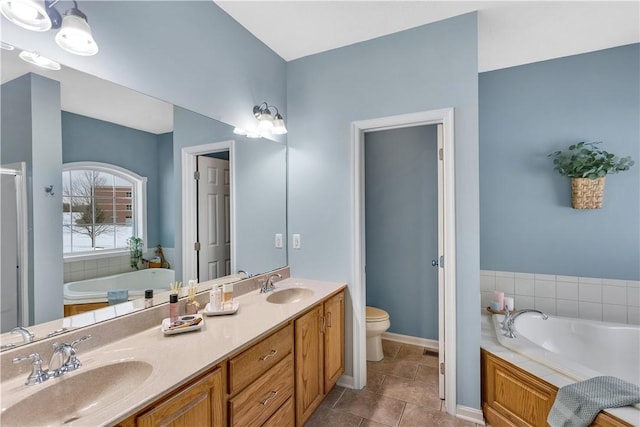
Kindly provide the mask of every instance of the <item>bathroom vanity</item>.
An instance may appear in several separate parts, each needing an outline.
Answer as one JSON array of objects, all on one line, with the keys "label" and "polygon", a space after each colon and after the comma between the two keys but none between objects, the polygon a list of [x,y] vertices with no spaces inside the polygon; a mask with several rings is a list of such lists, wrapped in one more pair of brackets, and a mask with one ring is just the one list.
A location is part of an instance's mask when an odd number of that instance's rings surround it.
[{"label": "bathroom vanity", "polygon": [[[2,384],[3,404],[2,425],[29,425],[33,419],[55,425],[62,424],[138,426],[173,425],[245,426],[249,425],[284,426],[303,425],[344,371],[344,284],[290,278],[276,283],[275,291],[265,294],[255,290],[236,298],[241,306],[235,315],[206,317],[202,330],[164,337],[158,324],[123,339],[79,351],[78,357],[84,365],[78,370],[33,386],[24,386],[25,372],[8,378],[4,375]],[[99,392],[87,410],[77,405],[67,411],[41,414],[37,406],[18,415],[12,408],[30,401],[34,395],[55,400],[62,399],[55,391],[65,381],[72,385],[75,376],[89,379],[95,373],[115,371],[127,368],[126,375],[104,375],[93,385],[99,390],[103,387],[121,390],[119,394],[104,399]],[[118,387],[121,381],[133,384],[129,387]],[[313,292],[303,293],[289,290],[309,289]],[[71,390],[71,394],[83,394],[82,390]],[[135,381],[126,381],[129,373]],[[68,393],[65,399],[74,400]],[[64,405],[66,400],[57,403]]]}]

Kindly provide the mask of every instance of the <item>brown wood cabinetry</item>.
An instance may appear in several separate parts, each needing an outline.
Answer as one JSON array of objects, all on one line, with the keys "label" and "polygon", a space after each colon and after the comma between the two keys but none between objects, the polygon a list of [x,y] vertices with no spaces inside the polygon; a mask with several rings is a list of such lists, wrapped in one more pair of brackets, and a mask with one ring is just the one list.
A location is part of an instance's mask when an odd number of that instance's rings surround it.
[{"label": "brown wood cabinetry", "polygon": [[[546,420],[555,399],[558,388],[522,369],[484,350],[481,350],[482,404],[485,419],[492,427],[514,426],[548,427]],[[607,413],[601,412],[590,426],[611,427],[631,427],[631,425]]]},{"label": "brown wood cabinetry", "polygon": [[287,411],[286,404],[293,399],[294,391],[293,324],[289,324],[270,335],[243,352],[229,360],[229,376],[228,425],[232,427],[245,426],[259,426],[277,421],[281,426],[293,425],[295,418],[293,411]]},{"label": "brown wood cabinetry", "polygon": [[324,303],[325,322],[324,345],[324,394],[328,393],[335,384],[339,378],[344,372],[344,303],[345,293],[342,292],[332,297]]},{"label": "brown wood cabinetry", "polygon": [[165,426],[224,426],[223,394],[224,389],[222,369],[218,367],[212,371],[189,385],[185,388],[171,395],[158,403],[152,409],[136,417],[136,425],[140,427]]},{"label": "brown wood cabinetry", "polygon": [[296,425],[301,426],[313,413],[344,371],[344,290],[316,306],[295,321],[296,392]]},{"label": "brown wood cabinetry", "polygon": [[322,331],[323,327],[323,305],[318,305],[295,321],[295,348],[296,370],[296,424],[300,426],[307,420],[319,405],[324,397],[323,386],[323,351],[324,343]]}]

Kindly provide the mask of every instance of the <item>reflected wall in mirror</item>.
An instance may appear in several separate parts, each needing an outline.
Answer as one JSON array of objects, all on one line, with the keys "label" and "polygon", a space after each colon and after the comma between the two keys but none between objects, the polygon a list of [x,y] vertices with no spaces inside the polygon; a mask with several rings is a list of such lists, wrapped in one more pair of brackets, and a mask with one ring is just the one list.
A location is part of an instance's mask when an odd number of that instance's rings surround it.
[{"label": "reflected wall in mirror", "polygon": [[[125,244],[129,235],[141,237],[146,248],[144,259],[154,258],[156,246],[161,244],[166,261],[175,272],[175,280],[186,282],[197,277],[202,281],[243,270],[256,274],[287,265],[286,247],[275,248],[275,234],[286,235],[286,146],[269,140],[235,136],[231,126],[65,67],[59,72],[40,70],[17,59],[17,51],[2,50],[2,132],[0,142],[0,162],[3,167],[3,183],[15,193],[3,190],[3,226],[17,230],[12,246],[23,258],[16,275],[3,273],[13,270],[2,265],[2,333],[17,325],[32,325],[63,317],[63,284],[135,271]],[[111,166],[108,176],[100,169],[101,180],[82,194],[72,192],[71,171],[63,183],[63,169],[74,162],[82,170]],[[222,157],[222,165],[216,173],[207,167],[198,181],[183,165],[182,155],[195,146],[212,146],[211,150],[196,152],[202,161],[214,157]],[[183,204],[185,191],[196,191],[214,181],[222,183],[222,194],[208,194],[188,205]],[[208,248],[218,245],[229,249],[214,261],[199,260],[195,249],[197,240]],[[125,184],[121,176],[131,173],[146,185]],[[77,243],[88,243],[79,252],[65,253],[74,237]],[[20,336],[4,335],[1,343],[20,342]],[[9,202],[16,208],[13,216],[4,215]],[[167,288],[167,277],[161,279],[157,289]],[[194,264],[182,266],[184,258],[196,260]],[[144,279],[138,292],[150,287]],[[112,176],[109,184],[101,178]],[[141,295],[132,289],[130,296]],[[2,252],[5,261],[5,237]],[[218,211],[215,222],[211,214]]]}]

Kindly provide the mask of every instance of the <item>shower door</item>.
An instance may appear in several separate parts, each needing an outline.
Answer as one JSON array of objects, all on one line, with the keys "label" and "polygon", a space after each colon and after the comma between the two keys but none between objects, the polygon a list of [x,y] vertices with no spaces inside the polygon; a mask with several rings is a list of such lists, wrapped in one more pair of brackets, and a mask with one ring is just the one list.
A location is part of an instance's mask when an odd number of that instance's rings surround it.
[{"label": "shower door", "polygon": [[6,332],[17,326],[27,325],[26,321],[23,317],[24,309],[23,304],[24,298],[22,262],[22,252],[24,247],[22,226],[23,222],[23,203],[24,197],[23,190],[23,164],[16,167],[0,167],[1,186],[0,191],[1,216],[0,221],[1,228],[0,233],[1,244],[0,249],[0,278],[1,290],[0,299],[1,333]]}]

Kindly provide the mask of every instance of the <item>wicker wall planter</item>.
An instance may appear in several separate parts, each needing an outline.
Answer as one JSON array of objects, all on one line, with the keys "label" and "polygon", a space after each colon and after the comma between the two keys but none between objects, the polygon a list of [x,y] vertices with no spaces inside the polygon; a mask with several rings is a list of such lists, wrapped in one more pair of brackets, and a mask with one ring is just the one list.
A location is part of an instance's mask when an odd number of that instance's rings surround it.
[{"label": "wicker wall planter", "polygon": [[575,209],[599,209],[602,207],[602,203],[605,185],[605,177],[601,177],[596,179],[584,178],[571,178],[572,196],[572,207]]}]

